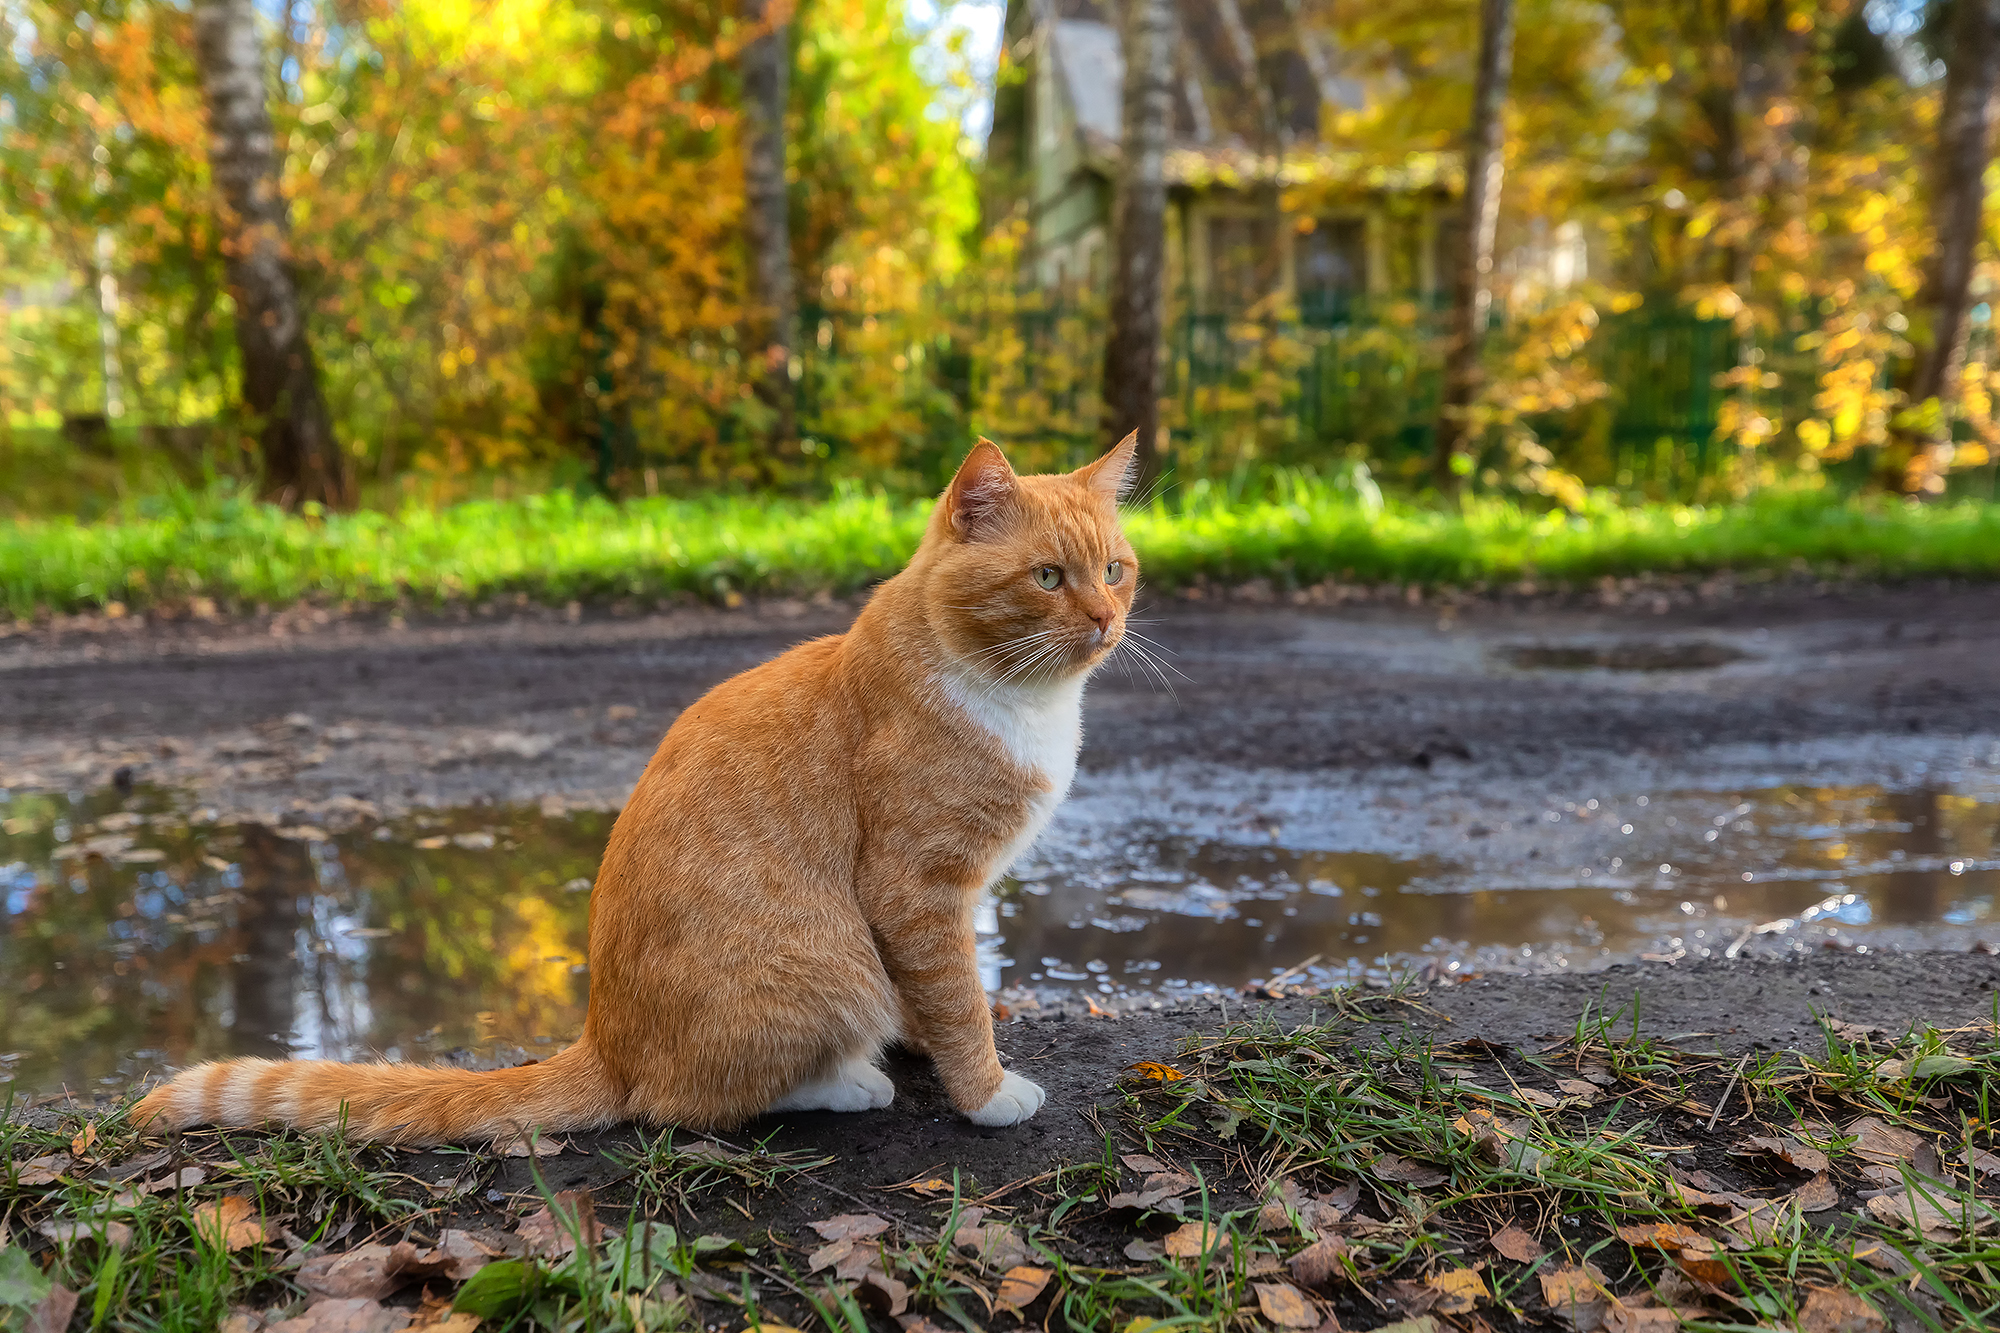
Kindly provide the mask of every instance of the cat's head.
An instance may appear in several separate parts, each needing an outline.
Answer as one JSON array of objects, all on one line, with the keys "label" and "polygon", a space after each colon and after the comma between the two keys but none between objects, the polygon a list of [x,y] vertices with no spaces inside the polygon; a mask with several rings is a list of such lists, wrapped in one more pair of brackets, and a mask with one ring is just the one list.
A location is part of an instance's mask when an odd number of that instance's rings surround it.
[{"label": "cat's head", "polygon": [[960,669],[991,682],[1046,683],[1076,676],[1099,665],[1122,641],[1139,574],[1138,560],[1120,525],[1117,505],[1130,485],[1136,448],[1135,432],[1094,463],[1067,474],[1017,476],[997,446],[983,439],[969,454],[939,502],[925,536],[927,618],[942,647]]}]

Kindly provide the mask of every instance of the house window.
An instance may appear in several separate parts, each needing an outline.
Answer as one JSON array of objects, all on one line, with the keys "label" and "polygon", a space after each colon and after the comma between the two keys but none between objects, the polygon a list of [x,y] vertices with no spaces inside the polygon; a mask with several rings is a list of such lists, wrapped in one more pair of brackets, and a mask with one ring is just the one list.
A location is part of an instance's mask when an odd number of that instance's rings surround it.
[{"label": "house window", "polygon": [[1295,246],[1295,276],[1301,312],[1308,318],[1343,315],[1368,288],[1366,225],[1362,219],[1319,219],[1311,230],[1298,235]]},{"label": "house window", "polygon": [[1222,216],[1210,218],[1207,226],[1210,308],[1229,313],[1242,312],[1271,294],[1281,277],[1274,219],[1268,216]]}]

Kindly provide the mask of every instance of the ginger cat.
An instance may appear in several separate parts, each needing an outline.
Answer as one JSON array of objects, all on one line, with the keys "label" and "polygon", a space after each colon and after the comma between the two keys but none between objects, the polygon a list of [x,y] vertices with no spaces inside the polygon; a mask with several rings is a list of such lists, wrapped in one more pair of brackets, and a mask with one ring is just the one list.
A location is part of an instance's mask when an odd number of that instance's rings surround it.
[{"label": "ginger cat", "polygon": [[596,1127],[631,1119],[722,1129],[767,1111],[887,1107],[895,1088],[874,1062],[898,1036],[932,1057],[955,1108],[981,1126],[1015,1125],[1041,1108],[1044,1090],[1000,1065],[974,951],[974,901],[1037,836],[1070,786],[1080,741],[1084,681],[1121,643],[1139,569],[1116,512],[1134,457],[1132,436],[1095,463],[1066,475],[1016,477],[997,446],[981,440],[940,499],[910,565],[878,589],[847,633],[809,641],[712,689],[674,721],[614,826],[591,899],[589,1004],[582,1039],[543,1063],[485,1072],[403,1065],[245,1059],[197,1065],[150,1093],[133,1110],[138,1125],[338,1125],[360,1138],[411,1144]]}]

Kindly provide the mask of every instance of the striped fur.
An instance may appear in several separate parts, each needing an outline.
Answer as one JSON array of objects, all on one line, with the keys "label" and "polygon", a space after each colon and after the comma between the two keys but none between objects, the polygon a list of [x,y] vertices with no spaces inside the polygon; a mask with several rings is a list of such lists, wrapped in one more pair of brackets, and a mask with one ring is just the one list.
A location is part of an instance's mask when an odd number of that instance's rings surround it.
[{"label": "striped fur", "polygon": [[1016,477],[997,448],[982,440],[940,501],[911,565],[878,590],[847,633],[812,641],[713,688],[674,722],[614,825],[591,898],[589,1003],[582,1040],[544,1064],[483,1073],[407,1066],[242,1060],[191,1068],[138,1103],[136,1121],[164,1129],[198,1124],[336,1126],[365,1139],[414,1142],[485,1139],[525,1129],[572,1130],[633,1118],[705,1128],[730,1126],[775,1107],[860,1111],[888,1104],[894,1088],[872,1067],[885,1043],[899,1036],[931,1057],[956,1108],[983,1125],[1013,1124],[1035,1113],[1042,1090],[1000,1066],[974,950],[972,906],[1044,824],[1068,788],[1080,740],[1082,682],[1121,642],[1139,570],[1115,509],[1134,451],[1131,437],[1096,464],[1065,476]]}]

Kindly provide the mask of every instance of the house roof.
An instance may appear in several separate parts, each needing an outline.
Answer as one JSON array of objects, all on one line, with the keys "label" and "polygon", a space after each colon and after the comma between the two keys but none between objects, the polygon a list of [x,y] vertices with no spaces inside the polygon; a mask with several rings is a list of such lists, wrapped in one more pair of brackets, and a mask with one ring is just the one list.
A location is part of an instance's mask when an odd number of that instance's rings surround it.
[{"label": "house roof", "polygon": [[[1187,182],[1248,174],[1271,178],[1257,163],[1285,159],[1289,178],[1291,157],[1325,157],[1321,139],[1322,111],[1328,107],[1358,108],[1364,103],[1359,82],[1340,76],[1337,55],[1328,35],[1300,19],[1297,0],[1172,0],[1177,22],[1168,179]],[[1051,0],[1042,15],[1054,68],[1074,117],[1087,163],[1102,171],[1115,162],[1121,137],[1124,64],[1113,0]]]}]

